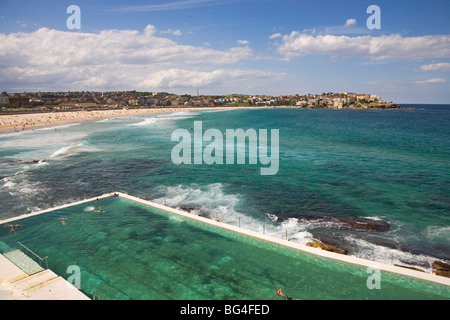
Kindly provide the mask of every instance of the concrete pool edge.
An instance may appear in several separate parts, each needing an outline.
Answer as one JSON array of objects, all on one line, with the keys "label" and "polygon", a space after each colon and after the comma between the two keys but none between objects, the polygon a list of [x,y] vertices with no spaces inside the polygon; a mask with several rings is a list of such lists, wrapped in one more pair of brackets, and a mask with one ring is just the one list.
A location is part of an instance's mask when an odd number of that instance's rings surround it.
[{"label": "concrete pool edge", "polygon": [[25,214],[11,218],[6,219],[4,220],[0,220],[0,224],[10,223],[11,222],[28,218],[46,213],[66,208],[91,202],[96,200],[113,196],[113,193],[109,194],[105,194],[101,196],[91,198],[71,203],[62,205],[55,207],[30,213],[29,214]]},{"label": "concrete pool edge", "polygon": [[353,256],[339,254],[323,250],[319,248],[313,248],[302,244],[260,233],[240,227],[235,226],[211,219],[203,217],[177,209],[173,208],[147,200],[120,192],[115,192],[100,196],[43,210],[28,214],[24,214],[16,217],[4,220],[0,220],[0,224],[8,223],[13,221],[20,220],[39,215],[49,212],[87,203],[100,199],[111,197],[115,195],[139,203],[196,221],[251,237],[293,249],[330,259],[361,266],[402,275],[427,281],[433,282],[439,284],[450,286],[450,278],[443,277],[432,273],[427,273],[374,261],[360,258]]},{"label": "concrete pool edge", "polygon": [[4,255],[0,254],[0,300],[91,300],[86,295],[79,290],[72,284],[56,274],[48,268],[32,275],[27,274],[21,269],[8,259]]}]

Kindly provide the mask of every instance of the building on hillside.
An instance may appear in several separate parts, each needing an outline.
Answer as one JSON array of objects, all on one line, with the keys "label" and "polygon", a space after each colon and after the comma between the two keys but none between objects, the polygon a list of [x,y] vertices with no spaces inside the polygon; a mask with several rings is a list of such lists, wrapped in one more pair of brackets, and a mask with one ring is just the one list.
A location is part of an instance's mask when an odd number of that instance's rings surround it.
[{"label": "building on hillside", "polygon": [[140,97],[138,103],[140,106],[144,106],[155,105],[155,100],[152,96],[151,98],[149,97]]},{"label": "building on hillside", "polygon": [[27,97],[17,97],[15,96],[11,97],[10,95],[9,100],[9,104],[14,105],[19,105],[29,103],[29,98]]},{"label": "building on hillside", "polygon": [[9,104],[9,97],[7,96],[0,96],[0,105],[5,105]]}]

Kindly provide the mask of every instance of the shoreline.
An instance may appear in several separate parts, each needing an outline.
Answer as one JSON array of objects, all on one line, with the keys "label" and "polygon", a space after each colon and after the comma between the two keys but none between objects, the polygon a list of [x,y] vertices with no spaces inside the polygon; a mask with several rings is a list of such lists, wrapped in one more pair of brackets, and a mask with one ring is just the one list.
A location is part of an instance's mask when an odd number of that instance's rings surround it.
[{"label": "shoreline", "polygon": [[52,112],[42,113],[33,113],[5,115],[0,115],[0,134],[16,133],[31,130],[50,127],[58,125],[87,121],[91,121],[119,117],[138,115],[155,114],[181,112],[192,111],[229,110],[248,109],[261,109],[266,107],[258,107],[236,106],[237,107],[197,108],[158,108],[136,109],[103,110],[83,111]]},{"label": "shoreline", "polygon": [[[139,115],[169,113],[192,111],[218,111],[229,110],[252,109],[323,109],[321,108],[304,108],[296,106],[242,106],[205,107],[180,107],[160,108],[126,109],[102,110],[81,111],[35,112],[15,114],[0,114],[0,134],[16,133],[25,131],[51,127],[55,125],[74,123],[82,121],[89,121],[100,120],[109,118],[122,117],[133,115]],[[387,109],[369,108],[365,109],[343,108],[338,109],[322,108],[332,110],[409,110],[409,108],[399,108]]]}]

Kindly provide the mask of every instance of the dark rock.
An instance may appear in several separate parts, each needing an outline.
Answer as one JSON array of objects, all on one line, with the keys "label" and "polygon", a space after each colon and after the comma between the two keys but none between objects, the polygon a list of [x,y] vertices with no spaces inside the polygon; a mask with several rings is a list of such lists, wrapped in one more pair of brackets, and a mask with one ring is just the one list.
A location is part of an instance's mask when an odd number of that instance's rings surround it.
[{"label": "dark rock", "polygon": [[331,245],[319,242],[310,242],[306,244],[307,246],[316,248],[320,248],[323,250],[324,250],[336,253],[341,254],[347,255],[348,254],[347,250]]},{"label": "dark rock", "polygon": [[0,161],[0,165],[7,166],[13,166],[24,165],[37,164],[45,160],[5,160],[3,161],[4,160]]},{"label": "dark rock", "polygon": [[337,217],[336,219],[341,223],[346,226],[351,228],[351,229],[363,231],[369,230],[371,231],[384,232],[389,230],[390,229],[390,225],[386,222],[380,220],[376,220],[361,218],[345,218]]},{"label": "dark rock", "polygon": [[445,263],[441,261],[434,261],[432,267],[433,265],[433,269],[440,270],[450,270],[450,264]]},{"label": "dark rock", "polygon": [[439,276],[450,278],[450,271],[443,271],[435,270],[434,273]]},{"label": "dark rock", "polygon": [[189,205],[182,205],[178,206],[178,209],[189,213],[196,214],[199,216],[207,218],[210,218],[210,214],[202,209],[201,208]]},{"label": "dark rock", "polygon": [[329,216],[306,215],[298,218],[311,222],[324,223],[329,223],[337,228],[345,228],[358,231],[371,231],[382,232],[389,231],[390,227],[389,223],[380,220],[376,220],[364,218],[346,217],[333,216]]},{"label": "dark rock", "polygon": [[436,275],[450,278],[450,264],[445,263],[441,261],[434,261],[432,265],[433,271]]},{"label": "dark rock", "polygon": [[195,210],[197,210],[199,209],[192,206],[186,205],[180,205],[179,208],[180,210],[185,211],[190,213]]}]

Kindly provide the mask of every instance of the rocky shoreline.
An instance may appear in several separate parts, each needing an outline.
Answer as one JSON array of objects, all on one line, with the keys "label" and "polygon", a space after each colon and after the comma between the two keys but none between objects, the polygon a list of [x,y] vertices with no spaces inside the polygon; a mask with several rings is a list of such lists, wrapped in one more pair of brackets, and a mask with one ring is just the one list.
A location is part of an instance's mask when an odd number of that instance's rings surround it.
[{"label": "rocky shoreline", "polygon": [[[333,245],[316,241],[318,242],[308,242],[306,245],[310,247],[317,248],[331,252],[345,255],[349,254],[347,250]],[[432,273],[439,276],[450,278],[450,264],[437,260],[432,263]],[[404,265],[394,264],[394,266],[413,270],[421,272],[427,272],[421,269]]]},{"label": "rocky shoreline", "polygon": [[[297,217],[298,219],[312,223],[323,224],[327,224],[329,228],[335,228],[352,231],[361,232],[369,232],[382,233],[390,230],[390,223],[380,220],[364,218],[317,215],[312,214],[310,215],[304,215]],[[338,240],[329,239],[325,240],[320,238],[316,241],[308,242],[306,246],[344,255],[354,255],[354,252],[349,253],[349,250],[340,245]],[[436,275],[450,278],[450,264],[447,263],[440,260],[435,260],[432,264],[432,273],[436,274]],[[200,208],[189,205],[179,205],[177,209],[208,218],[213,219],[209,214]],[[405,268],[421,272],[425,272],[424,270],[406,265],[394,264],[394,266]]]}]

